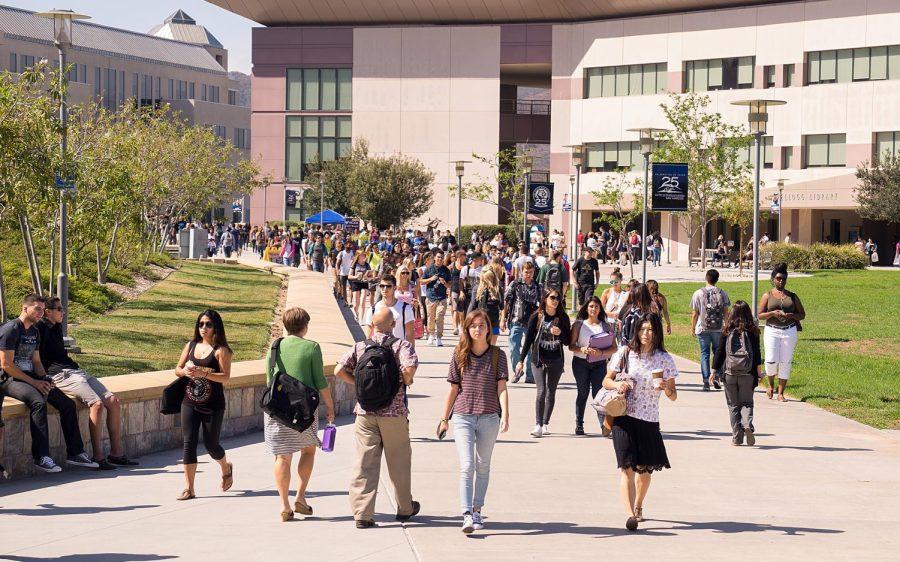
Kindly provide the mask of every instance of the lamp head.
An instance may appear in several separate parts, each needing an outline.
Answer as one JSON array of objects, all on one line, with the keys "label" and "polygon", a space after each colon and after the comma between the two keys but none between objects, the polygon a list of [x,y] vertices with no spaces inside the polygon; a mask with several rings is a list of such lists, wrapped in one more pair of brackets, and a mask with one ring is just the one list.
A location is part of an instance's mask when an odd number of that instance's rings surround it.
[{"label": "lamp head", "polygon": [[90,17],[86,15],[77,13],[71,10],[63,10],[56,9],[45,12],[35,13],[36,16],[52,20],[54,29],[54,42],[58,48],[68,47],[72,45],[72,24],[73,20],[80,20],[89,19]]},{"label": "lamp head", "polygon": [[646,156],[652,153],[654,138],[658,138],[659,134],[668,131],[669,129],[649,127],[645,127],[641,128],[636,128],[626,129],[630,132],[636,132],[639,134],[639,138],[641,153]]},{"label": "lamp head", "polygon": [[768,107],[787,104],[784,100],[764,99],[753,99],[749,100],[731,101],[732,105],[747,106],[749,111],[748,116],[748,120],[751,134],[765,134],[767,129],[768,115]]},{"label": "lamp head", "polygon": [[532,170],[533,166],[533,156],[529,154],[530,155],[523,155],[515,157],[520,160],[522,165],[522,168],[525,174],[530,174]]}]

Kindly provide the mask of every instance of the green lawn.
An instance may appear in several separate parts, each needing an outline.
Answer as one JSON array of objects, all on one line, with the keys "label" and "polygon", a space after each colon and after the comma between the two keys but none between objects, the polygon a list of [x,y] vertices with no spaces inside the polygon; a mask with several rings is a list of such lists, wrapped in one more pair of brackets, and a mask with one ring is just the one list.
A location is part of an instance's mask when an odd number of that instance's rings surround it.
[{"label": "green lawn", "polygon": [[180,261],[181,268],[136,299],[126,303],[108,314],[90,318],[83,324],[72,327],[71,331],[83,353],[77,356],[78,363],[98,377],[171,368],[175,366],[186,341],[192,337],[196,316],[208,307],[217,310],[223,318],[229,343],[235,352],[235,361],[260,358],[268,340],[269,328],[280,285],[280,277],[246,267]]},{"label": "green lawn", "polygon": [[[789,395],[878,428],[900,428],[900,292],[900,273],[888,271],[823,271],[811,277],[790,279],[788,287],[801,298],[807,313],[796,349],[788,390]],[[661,283],[661,292],[667,297],[673,326],[673,334],[665,339],[668,351],[693,360],[699,360],[699,347],[690,333],[690,297],[702,283],[668,283]],[[718,285],[727,292],[733,302],[740,299],[750,302],[752,287],[749,282],[723,282]],[[770,288],[769,278],[760,278],[760,295]]]}]

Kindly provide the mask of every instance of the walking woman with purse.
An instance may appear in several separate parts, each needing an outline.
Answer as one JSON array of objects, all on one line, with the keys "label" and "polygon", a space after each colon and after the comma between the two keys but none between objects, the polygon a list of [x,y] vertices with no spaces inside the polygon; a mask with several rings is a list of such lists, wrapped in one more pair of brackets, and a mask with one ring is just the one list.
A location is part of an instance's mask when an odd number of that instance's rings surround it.
[{"label": "walking woman with purse", "polygon": [[466,316],[458,344],[451,359],[447,380],[450,384],[442,417],[437,429],[438,439],[444,439],[452,415],[455,440],[460,463],[460,499],[463,516],[462,532],[468,534],[484,528],[482,516],[490,475],[491,455],[499,433],[505,433],[509,426],[509,413],[507,387],[508,369],[505,352],[489,343],[492,325],[488,315],[478,308]]},{"label": "walking woman with purse", "polygon": [[743,445],[745,436],[748,446],[755,446],[755,439],[753,421],[753,398],[754,390],[762,376],[762,359],[760,349],[760,333],[752,314],[751,308],[745,301],[739,300],[734,304],[723,330],[722,337],[714,356],[712,368],[717,375],[724,374],[726,400],[729,410],[732,433],[732,443],[737,446]]},{"label": "walking woman with purse", "polygon": [[[295,513],[308,516],[313,514],[313,508],[306,503],[305,495],[312,473],[316,450],[321,444],[317,436],[318,428],[318,412],[312,424],[302,433],[286,425],[264,412],[264,436],[267,453],[275,456],[274,474],[276,486],[282,504],[281,519],[286,522],[293,519]],[[288,335],[279,344],[274,362],[276,371],[297,379],[306,386],[317,390],[326,409],[326,417],[329,424],[333,423],[335,415],[333,400],[324,373],[322,353],[318,343],[305,338],[309,328],[310,316],[303,308],[291,308],[284,312],[281,320]],[[293,508],[289,504],[292,456],[299,451],[300,456],[297,468],[299,484]],[[271,347],[266,357],[267,373],[267,386],[276,373],[268,368],[273,351]]]},{"label": "walking woman with purse", "polygon": [[489,337],[489,343],[494,346],[500,333],[500,315],[503,304],[503,295],[498,280],[495,269],[489,267],[483,269],[479,277],[479,283],[471,303],[470,304],[470,311],[476,309],[484,311],[488,316],[491,326],[491,333]]},{"label": "walking woman with purse", "polygon": [[221,490],[226,493],[233,485],[233,465],[227,461],[225,452],[220,443],[220,435],[226,408],[223,384],[230,378],[232,351],[228,344],[221,316],[215,310],[206,310],[197,317],[192,340],[186,344],[175,370],[176,376],[188,378],[181,407],[181,423],[183,434],[183,462],[186,487],[177,500],[188,500],[196,498],[194,486],[197,465],[197,449],[201,428],[205,447],[211,457],[219,464],[222,473]]},{"label": "walking woman with purse", "polygon": [[[544,291],[538,310],[531,315],[526,328],[526,332],[519,357],[528,356],[534,376],[537,391],[535,410],[536,425],[530,435],[538,438],[550,434],[549,423],[554,407],[556,389],[564,369],[564,357],[563,346],[569,344],[571,328],[569,317],[561,303],[561,292],[551,287]],[[518,377],[524,370],[524,363],[520,360],[515,369]]]},{"label": "walking woman with purse", "polygon": [[660,393],[664,393],[672,402],[678,397],[674,379],[679,376],[673,358],[666,352],[663,343],[663,330],[659,315],[653,312],[644,314],[632,339],[609,360],[609,369],[602,386],[608,390],[615,390],[627,396],[625,414],[614,419],[612,435],[618,468],[621,472],[620,494],[628,516],[625,527],[630,531],[636,531],[639,522],[644,520],[642,507],[650,485],[652,472],[670,467],[659,424],[659,403]]},{"label": "walking woman with purse", "polygon": [[758,319],[766,322],[764,334],[765,360],[765,368],[769,384],[767,394],[769,399],[773,399],[775,378],[778,377],[778,401],[787,402],[784,393],[791,369],[792,360],[799,333],[802,329],[800,322],[805,319],[805,311],[798,296],[785,288],[787,283],[788,273],[786,264],[780,263],[774,266],[771,275],[773,288],[761,297],[758,310]]},{"label": "walking woman with purse", "polygon": [[[573,352],[572,369],[577,387],[575,410],[576,414],[575,435],[584,435],[584,414],[589,395],[593,399],[602,387],[602,383],[607,371],[607,359],[617,351],[614,326],[606,321],[606,316],[599,298],[593,294],[584,304],[579,311],[571,331],[569,349]],[[608,435],[608,430],[604,427],[604,435]]]}]

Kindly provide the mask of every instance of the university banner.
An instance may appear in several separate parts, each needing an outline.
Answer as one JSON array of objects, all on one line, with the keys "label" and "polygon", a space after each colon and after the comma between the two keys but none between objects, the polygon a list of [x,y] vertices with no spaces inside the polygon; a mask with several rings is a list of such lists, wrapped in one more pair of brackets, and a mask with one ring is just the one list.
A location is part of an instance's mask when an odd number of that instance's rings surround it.
[{"label": "university banner", "polygon": [[653,211],[686,211],[688,207],[688,164],[676,164],[662,163],[652,165],[652,186],[651,207]]},{"label": "university banner", "polygon": [[527,210],[529,214],[539,214],[548,215],[553,214],[553,205],[554,184],[551,182],[530,182],[529,187],[528,208]]}]

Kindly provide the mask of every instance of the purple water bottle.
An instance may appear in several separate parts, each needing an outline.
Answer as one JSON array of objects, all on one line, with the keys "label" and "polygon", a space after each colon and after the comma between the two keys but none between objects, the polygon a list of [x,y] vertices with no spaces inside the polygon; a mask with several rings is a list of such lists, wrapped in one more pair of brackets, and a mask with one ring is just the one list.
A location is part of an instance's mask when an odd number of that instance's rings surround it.
[{"label": "purple water bottle", "polygon": [[336,426],[332,424],[327,424],[323,432],[322,444],[321,449],[325,452],[332,452],[334,448],[335,441],[336,435]]}]

